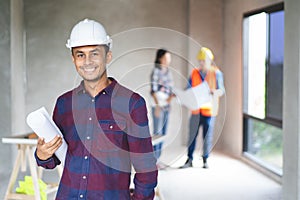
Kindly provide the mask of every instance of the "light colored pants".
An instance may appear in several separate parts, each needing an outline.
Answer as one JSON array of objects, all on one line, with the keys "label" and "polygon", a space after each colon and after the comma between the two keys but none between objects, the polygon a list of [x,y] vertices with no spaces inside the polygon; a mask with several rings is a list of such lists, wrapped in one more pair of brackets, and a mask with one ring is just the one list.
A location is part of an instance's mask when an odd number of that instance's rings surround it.
[{"label": "light colored pants", "polygon": [[[161,108],[160,116],[158,117],[155,116],[155,107],[152,107],[153,123],[153,134],[156,135],[165,135],[167,132],[167,128],[169,112],[169,108]],[[154,153],[156,158],[158,159],[161,155],[161,153],[163,142],[161,142],[153,146],[154,150]]]}]

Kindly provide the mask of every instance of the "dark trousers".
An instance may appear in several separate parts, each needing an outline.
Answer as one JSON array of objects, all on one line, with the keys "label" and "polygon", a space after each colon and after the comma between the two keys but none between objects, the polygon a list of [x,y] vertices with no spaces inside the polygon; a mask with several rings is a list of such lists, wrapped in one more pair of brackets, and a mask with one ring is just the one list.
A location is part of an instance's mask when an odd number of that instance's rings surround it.
[{"label": "dark trousers", "polygon": [[190,119],[189,128],[189,132],[188,151],[188,158],[192,160],[193,160],[193,154],[196,146],[196,142],[199,131],[200,126],[202,126],[203,130],[202,137],[203,135],[203,152],[202,157],[204,158],[208,158],[212,147],[213,131],[215,121],[215,117],[210,117],[204,116],[200,114],[195,114],[197,115],[191,115]]}]

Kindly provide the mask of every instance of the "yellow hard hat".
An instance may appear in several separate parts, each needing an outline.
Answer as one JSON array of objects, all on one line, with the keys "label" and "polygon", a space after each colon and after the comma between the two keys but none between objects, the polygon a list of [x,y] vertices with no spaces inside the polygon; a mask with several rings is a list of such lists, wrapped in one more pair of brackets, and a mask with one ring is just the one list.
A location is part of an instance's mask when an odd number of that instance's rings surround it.
[{"label": "yellow hard hat", "polygon": [[209,48],[203,47],[202,47],[198,53],[197,58],[199,60],[206,60],[206,58],[208,58],[212,60],[214,59],[214,56],[212,52]]}]

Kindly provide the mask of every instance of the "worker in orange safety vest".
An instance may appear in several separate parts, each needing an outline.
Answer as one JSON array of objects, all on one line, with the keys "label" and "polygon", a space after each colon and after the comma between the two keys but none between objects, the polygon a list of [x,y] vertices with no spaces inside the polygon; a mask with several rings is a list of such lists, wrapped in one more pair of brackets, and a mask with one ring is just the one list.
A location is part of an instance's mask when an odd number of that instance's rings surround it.
[{"label": "worker in orange safety vest", "polygon": [[203,168],[208,168],[207,160],[209,156],[212,146],[213,131],[215,122],[215,117],[217,116],[218,112],[219,97],[225,93],[224,85],[223,76],[222,72],[213,63],[214,56],[211,50],[205,47],[202,47],[199,52],[197,56],[199,63],[199,67],[192,70],[189,80],[188,88],[195,87],[204,82],[207,82],[212,96],[212,101],[202,105],[198,110],[192,110],[189,126],[188,156],[188,158],[184,165],[179,168],[183,168],[192,167],[193,155],[200,126],[202,126],[203,134],[203,152],[202,156],[203,160]]}]

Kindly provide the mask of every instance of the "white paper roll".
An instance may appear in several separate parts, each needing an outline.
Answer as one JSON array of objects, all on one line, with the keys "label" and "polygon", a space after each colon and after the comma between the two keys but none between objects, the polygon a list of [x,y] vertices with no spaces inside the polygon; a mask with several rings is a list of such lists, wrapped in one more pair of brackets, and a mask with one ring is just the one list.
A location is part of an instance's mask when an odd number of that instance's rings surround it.
[{"label": "white paper roll", "polygon": [[56,135],[60,135],[62,137],[63,141],[62,145],[59,148],[55,153],[55,154],[60,161],[64,164],[67,150],[67,144],[64,139],[62,134],[59,129],[51,118],[48,113],[44,107],[30,113],[27,117],[27,123],[32,129],[39,137],[43,137],[45,140],[45,142],[48,142],[52,140]]},{"label": "white paper roll", "polygon": [[158,101],[159,106],[163,107],[168,105],[167,99],[169,98],[169,95],[163,92],[159,91],[155,93]]},{"label": "white paper roll", "polygon": [[185,106],[191,110],[195,110],[200,108],[206,104],[209,103],[211,103],[213,99],[211,94],[210,93],[210,89],[206,81],[204,81],[204,82],[195,87],[190,88],[186,90],[182,90],[175,88],[174,87],[173,91],[178,99],[179,99],[179,103]]}]

